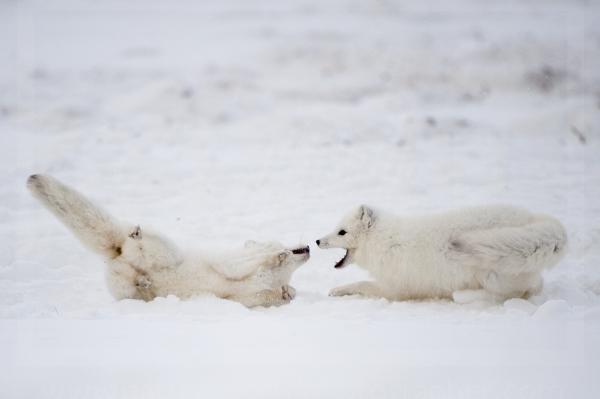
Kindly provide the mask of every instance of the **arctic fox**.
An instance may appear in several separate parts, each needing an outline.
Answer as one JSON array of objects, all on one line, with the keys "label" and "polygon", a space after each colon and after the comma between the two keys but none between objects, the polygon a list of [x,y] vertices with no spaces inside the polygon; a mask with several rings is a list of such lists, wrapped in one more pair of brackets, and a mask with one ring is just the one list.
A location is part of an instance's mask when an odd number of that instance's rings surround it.
[{"label": "arctic fox", "polygon": [[340,268],[350,263],[355,263],[370,272],[375,281],[364,281],[335,288],[330,292],[330,296],[359,295],[399,300],[434,298],[452,298],[457,302],[468,302],[479,299],[498,301],[510,298],[525,297],[538,293],[542,287],[541,270],[554,266],[566,252],[567,236],[564,228],[560,222],[549,216],[531,213],[525,210],[508,206],[495,206],[468,208],[430,216],[418,217],[398,217],[373,210],[363,204],[344,218],[334,232],[316,241],[319,248],[342,248],[346,250],[345,255],[334,267]]},{"label": "arctic fox", "polygon": [[248,307],[279,305],[289,302],[295,295],[295,290],[289,284],[292,273],[310,258],[309,247],[287,248],[277,242],[261,243],[248,241],[243,248],[218,255],[213,255],[190,251],[183,252],[165,237],[137,226],[120,223],[76,191],[49,176],[31,175],[26,184],[34,196],[39,200],[91,250],[103,256],[107,260],[106,276],[108,288],[116,299],[132,298],[149,301],[158,296],[174,295],[183,298],[210,292],[218,297],[239,302]]}]

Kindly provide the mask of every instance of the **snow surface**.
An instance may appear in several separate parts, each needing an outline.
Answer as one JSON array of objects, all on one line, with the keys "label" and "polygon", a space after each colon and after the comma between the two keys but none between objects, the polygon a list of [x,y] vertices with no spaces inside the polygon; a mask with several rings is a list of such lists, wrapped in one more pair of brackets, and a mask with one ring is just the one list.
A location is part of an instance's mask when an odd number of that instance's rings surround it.
[{"label": "snow surface", "polygon": [[[162,397],[359,398],[600,398],[600,23],[600,4],[594,1],[367,1],[363,0],[225,1],[0,1],[0,398]],[[298,299],[281,308],[249,310],[236,303],[205,297],[183,302],[172,296],[150,302],[112,300],[105,288],[101,260],[87,251],[25,191],[25,177],[34,172],[51,173],[92,197],[117,216],[163,230],[181,246],[224,247],[239,245],[246,239],[278,239],[287,243],[310,242],[330,231],[344,212],[362,202],[402,214],[424,213],[474,204],[511,203],[557,216],[567,225],[571,250],[560,265],[547,273],[544,292],[528,301],[513,298],[502,305],[460,305],[440,300],[401,303],[326,296],[329,288],[368,277],[354,265],[340,271],[332,268],[342,251],[313,249],[313,258],[293,276]]]}]

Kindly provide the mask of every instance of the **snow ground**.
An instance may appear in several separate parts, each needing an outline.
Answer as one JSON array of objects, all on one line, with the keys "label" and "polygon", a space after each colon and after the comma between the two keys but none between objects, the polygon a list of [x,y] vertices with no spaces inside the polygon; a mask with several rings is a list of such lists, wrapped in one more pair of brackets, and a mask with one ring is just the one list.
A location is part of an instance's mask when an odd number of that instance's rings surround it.
[{"label": "snow ground", "polygon": [[[165,397],[212,397],[567,398],[594,398],[600,395],[600,30],[600,6],[594,1],[357,1],[189,1],[185,2],[0,1],[0,398]],[[84,250],[73,237],[30,197],[24,188],[25,177],[34,172],[50,173],[80,189],[116,215],[163,230],[182,246],[229,247],[250,238],[310,242],[330,231],[342,214],[362,202],[404,214],[423,213],[473,204],[510,203],[553,214],[567,225],[571,251],[560,265],[547,273],[544,293],[528,301],[512,300],[502,305],[457,305],[447,301],[389,303],[385,301],[327,297],[329,288],[367,277],[353,266],[340,271],[331,268],[341,253],[313,248],[313,258],[293,276],[298,298],[282,308],[252,310],[214,298],[161,298],[149,303],[113,300],[104,288],[101,260]]]}]

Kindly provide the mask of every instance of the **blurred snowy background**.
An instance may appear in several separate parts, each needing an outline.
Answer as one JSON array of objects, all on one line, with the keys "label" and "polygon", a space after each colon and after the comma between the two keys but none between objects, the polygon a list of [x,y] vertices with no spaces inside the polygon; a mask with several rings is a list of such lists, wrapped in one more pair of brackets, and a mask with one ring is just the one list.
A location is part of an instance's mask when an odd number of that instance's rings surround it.
[{"label": "blurred snowy background", "polygon": [[[594,0],[554,1],[394,1],[346,0],[242,1],[151,1],[0,0],[0,365],[0,397],[125,397],[319,397],[460,398],[477,397],[546,398],[599,397],[600,361],[600,4]],[[212,298],[161,298],[149,303],[112,300],[104,286],[102,261],[87,251],[25,191],[25,177],[34,172],[50,173],[83,191],[118,217],[163,230],[181,246],[226,247],[251,239],[277,239],[287,243],[310,242],[330,231],[343,213],[362,202],[403,214],[424,213],[474,204],[509,203],[552,214],[568,226],[571,250],[563,262],[547,274],[544,292],[530,301],[512,300],[500,306],[456,305],[447,301],[392,303],[382,301],[327,297],[328,289],[366,276],[354,266],[336,271],[332,266],[342,253],[313,249],[313,257],[292,279],[299,297],[286,307],[250,311],[237,304]]]}]

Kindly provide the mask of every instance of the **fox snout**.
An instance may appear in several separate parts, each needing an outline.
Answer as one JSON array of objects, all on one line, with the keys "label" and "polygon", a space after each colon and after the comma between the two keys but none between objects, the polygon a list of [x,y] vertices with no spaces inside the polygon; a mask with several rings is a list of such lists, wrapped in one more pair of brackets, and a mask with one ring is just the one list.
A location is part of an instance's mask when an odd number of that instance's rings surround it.
[{"label": "fox snout", "polygon": [[322,238],[317,240],[316,239],[316,243],[318,247],[323,249],[328,248],[329,248],[328,240],[326,238]]},{"label": "fox snout", "polygon": [[292,250],[292,253],[295,254],[304,254],[304,253],[308,254],[310,253],[310,249],[309,246],[304,246],[306,247],[299,248]]},{"label": "fox snout", "polygon": [[340,248],[347,249],[349,248],[347,240],[341,240],[334,236],[326,236],[316,240],[317,246],[321,249],[325,249]]}]

